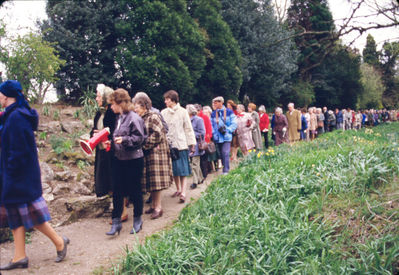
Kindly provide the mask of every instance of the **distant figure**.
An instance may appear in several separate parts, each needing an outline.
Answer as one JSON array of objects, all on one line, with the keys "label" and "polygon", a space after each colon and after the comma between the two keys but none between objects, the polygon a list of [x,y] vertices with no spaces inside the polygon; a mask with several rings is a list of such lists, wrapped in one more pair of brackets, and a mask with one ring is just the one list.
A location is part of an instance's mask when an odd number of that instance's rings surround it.
[{"label": "distant figure", "polygon": [[293,103],[289,103],[288,106],[288,110],[286,114],[286,116],[288,124],[288,131],[289,141],[292,143],[300,140],[300,131],[302,127],[301,126],[301,112],[295,109]]},{"label": "distant figure", "polygon": [[284,143],[288,142],[287,131],[288,124],[287,119],[283,113],[282,115],[282,110],[279,106],[277,109],[276,107],[273,125],[273,133],[275,137],[275,145],[277,146],[281,144],[282,143]]}]

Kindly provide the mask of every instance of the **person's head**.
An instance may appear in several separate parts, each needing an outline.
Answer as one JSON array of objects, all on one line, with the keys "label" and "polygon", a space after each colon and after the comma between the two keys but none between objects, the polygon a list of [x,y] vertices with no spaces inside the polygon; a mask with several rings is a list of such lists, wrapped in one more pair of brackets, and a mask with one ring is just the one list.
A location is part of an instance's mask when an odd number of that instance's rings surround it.
[{"label": "person's head", "polygon": [[226,107],[234,111],[238,110],[237,109],[237,104],[232,100],[228,100],[226,104]]},{"label": "person's head", "polygon": [[117,114],[127,113],[132,110],[133,110],[133,105],[132,107],[131,99],[127,91],[121,88],[117,88],[109,97],[108,100],[111,105],[111,109]]},{"label": "person's head", "polygon": [[317,108],[316,111],[317,114],[321,114],[322,111],[321,108]]},{"label": "person's head", "polygon": [[323,112],[327,112],[327,107],[323,107]]},{"label": "person's head", "polygon": [[208,116],[209,117],[211,116],[212,112],[212,108],[209,106],[204,106],[202,110],[204,114]]},{"label": "person's head", "polygon": [[114,90],[111,88],[102,84],[98,84],[96,89],[97,93],[96,96],[96,101],[99,107],[104,107],[108,105],[108,100],[107,100],[111,93],[113,93]]},{"label": "person's head", "polygon": [[266,110],[264,105],[260,105],[258,109],[259,112],[262,113],[266,113]]},{"label": "person's head", "polygon": [[198,114],[202,109],[202,106],[200,104],[196,103],[197,104],[194,104],[195,109],[196,108]]},{"label": "person's head", "polygon": [[313,107],[309,107],[308,110],[309,114],[313,114]]},{"label": "person's head", "polygon": [[245,106],[241,104],[238,104],[237,107],[237,112],[240,114],[244,112],[245,112]]},{"label": "person's head", "polygon": [[132,100],[133,105],[134,107],[134,111],[141,116],[143,116],[146,112],[150,110],[152,106],[152,102],[148,95],[146,93],[142,92],[137,92],[139,93],[136,93]]},{"label": "person's head", "polygon": [[170,90],[163,94],[164,100],[166,107],[173,107],[175,105],[179,102],[179,97],[178,93],[174,90]]},{"label": "person's head", "polygon": [[0,84],[0,103],[2,107],[7,107],[12,104],[16,102],[18,98],[19,99],[24,100],[24,97],[22,93],[22,87],[20,83],[18,81],[14,80],[8,80]]},{"label": "person's head", "polygon": [[281,115],[283,111],[282,112],[282,108],[278,107],[275,109],[275,114],[276,116],[280,116]]},{"label": "person's head", "polygon": [[224,99],[223,97],[219,96],[217,97],[212,100],[212,104],[215,109],[221,109],[223,107]]},{"label": "person's head", "polygon": [[198,115],[197,114],[197,110],[193,104],[188,104],[186,107],[186,109],[190,117]]},{"label": "person's head", "polygon": [[289,103],[288,105],[288,109],[290,112],[294,110],[294,103]]},{"label": "person's head", "polygon": [[306,114],[307,111],[306,108],[301,108],[301,112],[302,114]]},{"label": "person's head", "polygon": [[248,106],[248,112],[251,112],[256,111],[256,105],[253,103],[249,103]]}]

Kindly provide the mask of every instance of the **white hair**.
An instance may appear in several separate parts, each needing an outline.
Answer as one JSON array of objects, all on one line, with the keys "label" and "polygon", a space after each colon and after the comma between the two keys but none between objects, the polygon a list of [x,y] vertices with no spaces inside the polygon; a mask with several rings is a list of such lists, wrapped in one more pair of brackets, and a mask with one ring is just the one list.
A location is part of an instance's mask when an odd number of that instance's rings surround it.
[{"label": "white hair", "polygon": [[278,107],[275,109],[275,113],[279,113],[282,114],[283,111],[282,108]]},{"label": "white hair", "polygon": [[290,103],[289,102],[288,107],[292,106],[294,109],[294,103]]}]

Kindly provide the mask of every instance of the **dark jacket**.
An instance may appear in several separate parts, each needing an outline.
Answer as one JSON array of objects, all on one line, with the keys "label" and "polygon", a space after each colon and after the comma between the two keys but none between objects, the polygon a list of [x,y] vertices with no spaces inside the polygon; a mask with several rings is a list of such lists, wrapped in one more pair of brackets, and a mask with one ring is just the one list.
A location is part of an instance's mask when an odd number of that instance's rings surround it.
[{"label": "dark jacket", "polygon": [[116,126],[113,134],[113,138],[122,137],[122,143],[118,144],[112,143],[115,151],[115,155],[117,159],[122,160],[128,160],[135,159],[143,157],[142,145],[145,143],[146,138],[145,127],[143,119],[138,115],[132,111],[127,112],[129,113],[118,115],[116,119]]},{"label": "dark jacket", "polygon": [[32,202],[42,195],[42,191],[40,169],[34,133],[38,126],[38,115],[36,110],[23,107],[19,107],[14,103],[6,108],[4,115],[2,117],[1,144],[1,160],[0,160],[2,187],[2,192],[0,198],[0,204],[16,204]]},{"label": "dark jacket", "polygon": [[190,154],[190,157],[200,156],[204,154],[206,152],[203,150],[199,150],[198,143],[199,145],[200,141],[205,139],[205,133],[206,133],[203,119],[196,115],[194,116],[192,116],[190,120],[191,120],[192,125],[195,135],[197,143],[195,146],[195,152],[192,154]]},{"label": "dark jacket", "polygon": [[[109,139],[112,139],[112,137],[115,127],[116,116],[115,114],[109,106],[104,115],[103,122],[104,128],[107,127],[111,128],[110,129],[110,132]],[[95,130],[97,130],[97,125],[98,121],[101,116],[101,112],[99,111],[98,111],[95,116],[94,119],[94,125],[90,133],[90,137],[93,137],[94,131]]]}]

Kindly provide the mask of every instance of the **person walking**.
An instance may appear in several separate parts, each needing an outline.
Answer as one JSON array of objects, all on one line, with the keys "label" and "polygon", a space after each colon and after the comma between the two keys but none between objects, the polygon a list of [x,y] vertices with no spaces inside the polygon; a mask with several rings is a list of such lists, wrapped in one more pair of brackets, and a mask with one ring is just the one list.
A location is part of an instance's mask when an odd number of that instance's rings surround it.
[{"label": "person walking", "polygon": [[213,131],[213,138],[219,149],[221,155],[223,167],[223,174],[227,174],[230,169],[229,157],[230,150],[230,146],[232,139],[232,133],[236,130],[237,126],[236,117],[232,111],[224,106],[224,98],[220,96],[213,99],[212,103],[215,109],[212,113],[211,118],[212,127]]},{"label": "person walking", "polygon": [[180,106],[178,93],[173,90],[169,90],[164,95],[164,100],[166,108],[160,112],[168,125],[169,129],[167,136],[170,145],[177,150],[177,158],[172,161],[173,174],[176,187],[176,191],[171,197],[179,197],[179,202],[183,204],[186,200],[186,177],[191,175],[191,168],[189,162],[189,151],[194,153],[196,141],[194,132],[187,110]]},{"label": "person walking", "polygon": [[15,80],[7,80],[0,85],[0,104],[5,110],[0,123],[1,150],[0,161],[1,176],[0,187],[0,227],[10,227],[14,240],[14,256],[8,264],[1,266],[0,270],[10,270],[18,268],[28,268],[29,262],[25,249],[25,232],[31,228],[35,228],[51,240],[55,247],[57,254],[55,262],[61,262],[66,257],[67,247],[70,242],[68,238],[59,236],[48,222],[51,219],[47,205],[42,195],[42,188],[38,156],[34,133],[37,129],[39,120],[37,112],[29,106],[22,93],[21,84]]},{"label": "person walking", "polygon": [[115,156],[113,162],[114,187],[113,196],[112,227],[110,231],[105,234],[112,235],[119,234],[122,228],[121,217],[124,201],[124,197],[128,197],[134,206],[133,227],[130,234],[138,233],[142,228],[143,198],[141,184],[141,178],[143,173],[144,161],[144,156],[142,147],[146,139],[144,120],[133,111],[133,107],[130,96],[126,90],[119,88],[112,93],[109,98],[113,112],[117,115],[115,128],[112,141],[105,142],[112,145]]},{"label": "person walking", "polygon": [[256,105],[253,103],[249,103],[248,106],[248,113],[251,115],[253,123],[251,127],[252,133],[252,138],[254,142],[255,146],[255,147],[257,150],[261,150],[263,147],[261,134],[260,127],[259,125],[260,121],[259,115],[256,110]]},{"label": "person walking", "polygon": [[244,156],[248,155],[248,151],[253,149],[255,148],[255,144],[252,137],[252,133],[253,133],[252,129],[254,122],[251,115],[250,114],[245,112],[245,108],[244,105],[240,104],[237,107],[237,135],[240,148]]},{"label": "person walking", "polygon": [[193,176],[193,181],[190,187],[192,189],[196,189],[198,184],[202,183],[204,178],[201,170],[200,161],[201,156],[205,154],[205,151],[199,148],[199,144],[204,141],[206,132],[205,129],[204,122],[197,114],[197,110],[194,105],[190,104],[185,106],[190,118],[197,142],[195,146],[195,151],[190,153],[190,158]]},{"label": "person walking", "polygon": [[259,124],[260,130],[264,137],[265,148],[268,149],[269,147],[268,133],[269,131],[269,117],[267,113],[264,105],[262,105],[258,108],[260,120]]},{"label": "person walking", "polygon": [[145,214],[151,214],[151,219],[155,219],[159,218],[163,215],[163,211],[161,201],[161,192],[169,187],[173,183],[172,164],[169,147],[166,136],[166,130],[162,122],[160,114],[152,111],[152,101],[145,93],[135,94],[133,102],[135,112],[142,117],[144,121],[147,137],[143,145],[144,161],[144,165],[143,176],[141,182],[143,192],[151,192],[151,207],[145,211]]},{"label": "person walking", "polygon": [[288,124],[288,135],[290,143],[295,143],[293,142],[299,141],[300,137],[301,123],[301,112],[295,109],[294,107],[294,103],[289,103],[288,106],[288,110],[286,114],[286,116]]},{"label": "person walking", "polygon": [[288,142],[287,131],[288,124],[287,119],[284,114],[282,114],[283,110],[279,107],[275,108],[275,113],[273,125],[273,133],[275,137],[275,145],[277,146],[283,143],[287,143]]}]

